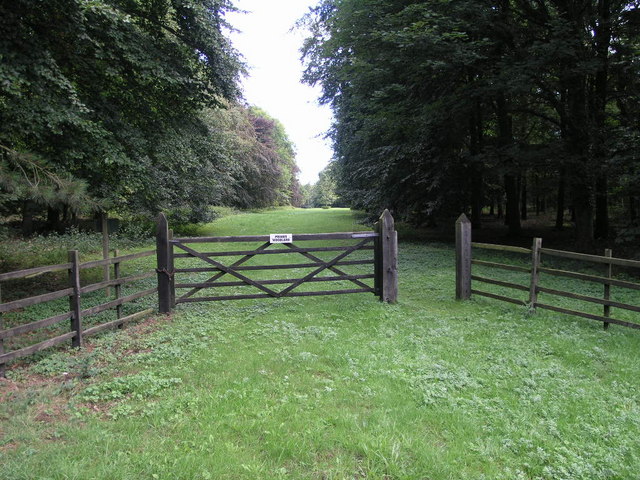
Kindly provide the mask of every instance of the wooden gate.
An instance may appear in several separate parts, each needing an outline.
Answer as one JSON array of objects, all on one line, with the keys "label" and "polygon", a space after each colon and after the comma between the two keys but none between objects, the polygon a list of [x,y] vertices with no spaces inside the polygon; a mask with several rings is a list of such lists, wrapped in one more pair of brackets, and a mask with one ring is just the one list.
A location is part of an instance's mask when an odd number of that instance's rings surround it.
[{"label": "wooden gate", "polygon": [[[373,231],[308,234],[280,234],[241,236],[172,238],[165,215],[160,213],[158,220],[157,245],[157,264],[159,307],[160,313],[169,313],[176,304],[185,303],[230,300],[347,294],[352,293],[373,293],[385,302],[397,301],[397,234],[391,214],[386,209]],[[304,263],[282,263],[282,258],[289,258],[293,255],[304,257]],[[350,272],[344,271],[351,266],[370,267],[368,271]],[[233,248],[233,244],[261,244],[250,249]],[[285,272],[285,278],[274,278],[275,272]],[[215,251],[205,251],[209,245],[216,245]],[[329,285],[328,289],[320,289],[319,285]],[[364,258],[362,252],[374,253]],[[306,242],[312,242],[312,246],[301,246]],[[327,247],[329,241],[339,243]],[[268,258],[275,259],[276,263],[269,263]],[[239,289],[251,291],[238,293]],[[321,258],[328,254],[333,258]]]}]

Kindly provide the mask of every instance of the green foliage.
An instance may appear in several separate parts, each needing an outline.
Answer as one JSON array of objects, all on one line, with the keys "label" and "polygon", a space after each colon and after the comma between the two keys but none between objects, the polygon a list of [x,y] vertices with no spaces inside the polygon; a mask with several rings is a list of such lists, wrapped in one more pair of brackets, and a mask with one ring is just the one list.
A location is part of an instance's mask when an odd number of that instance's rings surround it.
[{"label": "green foliage", "polygon": [[95,356],[87,355],[70,356],[67,352],[59,352],[47,356],[33,365],[33,372],[47,376],[67,376],[74,378],[86,379],[94,376],[101,372],[101,368],[96,366]]},{"label": "green foliage", "polygon": [[334,171],[335,170],[332,165],[331,165],[320,172],[318,181],[314,184],[310,186],[307,186],[307,190],[305,193],[305,201],[304,205],[307,207],[314,207],[329,208],[335,205],[338,199],[338,196],[336,192],[336,183]]},{"label": "green foliage", "polygon": [[0,6],[3,36],[0,40],[0,214],[21,214],[24,234],[32,234],[32,219],[48,210],[48,230],[63,231],[81,210],[107,210],[151,217],[161,210],[170,212],[180,224],[210,220],[209,205],[225,205],[249,208],[299,203],[294,149],[281,124],[258,109],[244,108],[238,102],[238,78],[243,68],[226,35],[231,27],[224,22],[226,13],[235,9],[228,0],[100,0],[96,1],[62,0],[47,2],[20,0]]},{"label": "green foliage", "polygon": [[88,194],[86,182],[74,179],[68,175],[60,176],[55,174],[50,166],[41,160],[31,155],[21,154],[0,144],[0,213],[10,213],[17,202],[24,201],[44,207],[62,210],[69,214],[89,213],[99,208],[99,204]]},{"label": "green foliage", "polygon": [[22,0],[3,7],[2,15],[5,34],[0,49],[4,56],[1,97],[3,104],[1,140],[9,147],[40,154],[56,165],[57,172],[64,172],[86,179],[96,196],[120,204],[128,188],[147,187],[139,173],[154,165],[151,146],[154,139],[173,123],[181,123],[204,105],[217,105],[220,97],[235,96],[235,80],[238,70],[237,60],[221,30],[220,16],[228,7],[225,2],[212,1],[190,2],[120,2],[116,1],[82,2],[71,0],[48,2],[45,9],[38,1]]},{"label": "green foliage", "polygon": [[162,378],[150,372],[145,372],[124,377],[119,377],[110,381],[87,387],[79,394],[79,400],[85,402],[108,402],[118,400],[128,397],[137,400],[142,400],[156,395],[163,390],[181,384],[182,380],[178,378]]},{"label": "green foliage", "polygon": [[297,178],[298,168],[295,162],[295,147],[289,139],[283,126],[278,120],[271,117],[265,111],[253,106],[249,111],[250,117],[258,142],[254,155],[257,165],[263,165],[259,176],[246,177],[253,183],[245,189],[254,192],[259,191],[270,192],[271,198],[264,197],[263,204],[257,206],[290,205],[299,206],[299,183]]},{"label": "green foliage", "polygon": [[[224,143],[225,137],[236,133],[210,134],[221,129],[211,113],[237,97],[237,78],[241,69],[237,55],[226,37],[225,13],[232,9],[230,2],[223,0],[174,1],[164,0],[149,2],[106,0],[92,2],[65,0],[43,3],[31,0],[20,0],[0,7],[3,35],[0,46],[3,61],[0,68],[0,143],[3,147],[0,169],[3,180],[0,202],[14,213],[21,207],[21,201],[35,199],[40,204],[62,211],[60,203],[71,206],[88,205],[86,191],[95,199],[101,199],[103,208],[156,213],[159,209],[188,208],[197,214],[206,212],[206,204],[233,203],[234,182],[245,165],[233,166],[236,157]],[[47,161],[42,167],[33,159],[29,167],[7,163],[15,159],[31,159],[34,154]]]},{"label": "green foliage", "polygon": [[[27,369],[11,369],[10,374],[23,373],[24,383],[18,378],[2,384],[0,414],[2,424],[3,478],[10,480],[37,478],[154,478],[165,479],[266,478],[415,478],[476,480],[634,478],[639,467],[640,407],[637,399],[640,337],[636,331],[613,326],[606,332],[598,323],[542,311],[531,317],[524,308],[479,297],[467,302],[454,301],[454,251],[449,245],[400,242],[400,303],[389,306],[368,295],[224,302],[180,306],[175,314],[93,339],[90,348],[51,355],[51,360],[37,368],[54,379],[50,387],[34,385]],[[280,209],[218,218],[204,234],[261,233],[274,224],[293,232],[352,230],[357,219],[346,209],[316,210]],[[488,260],[511,264],[515,257],[488,251]],[[96,376],[78,378],[84,364],[102,369]],[[82,448],[92,455],[77,455]]]},{"label": "green foliage", "polygon": [[[519,233],[519,192],[515,177],[526,175],[526,169],[549,173],[556,184],[564,170],[576,216],[577,234],[582,248],[593,238],[593,215],[597,208],[596,234],[606,236],[607,196],[619,193],[618,186],[636,198],[637,194],[626,186],[623,171],[635,170],[638,140],[630,133],[638,131],[637,87],[637,2],[585,2],[581,9],[561,1],[526,2],[363,0],[323,0],[306,19],[311,32],[304,48],[306,82],[322,86],[321,101],[332,106],[335,120],[332,129],[339,192],[351,205],[374,212],[386,207],[419,224],[437,213],[458,213],[472,207],[476,224],[483,206],[505,195],[511,233]],[[498,184],[491,198],[486,192]]]},{"label": "green foliage", "polygon": [[[68,262],[68,250],[78,250],[84,257],[102,253],[102,234],[79,231],[75,228],[71,228],[61,234],[53,233],[45,235],[39,235],[32,237],[27,240],[13,238],[8,238],[2,241],[0,252],[0,271],[9,271],[46,265],[53,265]],[[142,230],[131,227],[125,227],[123,231],[110,237],[110,248],[115,249],[126,249],[139,247],[149,243],[152,236],[152,230]]]}]

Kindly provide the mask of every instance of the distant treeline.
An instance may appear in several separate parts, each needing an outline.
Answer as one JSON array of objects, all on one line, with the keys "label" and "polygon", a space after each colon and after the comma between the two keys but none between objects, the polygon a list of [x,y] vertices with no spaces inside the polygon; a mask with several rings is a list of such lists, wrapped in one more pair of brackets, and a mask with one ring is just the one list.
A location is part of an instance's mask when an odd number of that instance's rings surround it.
[{"label": "distant treeline", "polygon": [[294,149],[281,124],[258,108],[242,106],[237,82],[244,68],[226,35],[225,14],[234,8],[228,0],[98,0],[89,2],[81,0],[17,0],[0,4],[0,216],[21,218],[24,232],[29,234],[35,218],[46,218],[47,228],[55,231],[69,225],[79,213],[107,211],[130,215],[151,215],[161,210],[182,212],[185,221],[206,220],[210,205],[224,205],[244,208],[301,203]]},{"label": "distant treeline", "polygon": [[322,102],[332,105],[335,119],[331,132],[335,153],[333,169],[339,194],[353,206],[373,211],[391,207],[395,214],[416,223],[427,223],[440,215],[471,211],[474,225],[480,227],[483,208],[503,209],[510,231],[518,235],[526,209],[556,207],[556,225],[562,228],[569,206],[573,213],[578,249],[589,249],[594,238],[609,236],[612,211],[627,225],[638,224],[640,185],[640,15],[639,2],[602,0],[503,0],[321,0],[305,20],[312,32],[305,45],[306,82],[323,86]]}]

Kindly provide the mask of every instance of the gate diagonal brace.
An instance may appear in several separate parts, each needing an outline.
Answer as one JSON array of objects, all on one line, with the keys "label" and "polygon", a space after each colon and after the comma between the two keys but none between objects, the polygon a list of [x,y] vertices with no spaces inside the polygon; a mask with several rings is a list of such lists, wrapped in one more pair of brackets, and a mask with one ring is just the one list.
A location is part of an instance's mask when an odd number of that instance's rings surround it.
[{"label": "gate diagonal brace", "polygon": [[[254,254],[247,255],[238,260],[229,266],[231,268],[241,265],[254,257],[258,253]],[[196,293],[205,288],[203,287],[196,287],[180,297],[181,300],[187,298],[192,297]],[[205,283],[210,283],[214,282],[222,277],[228,272],[222,271],[209,278]],[[256,249],[256,252],[260,252],[268,248],[271,244],[270,242],[266,242]]]},{"label": "gate diagonal brace", "polygon": [[350,247],[343,253],[332,260],[326,263],[323,262],[322,266],[292,284],[288,287],[279,292],[278,296],[283,297],[289,292],[296,288],[303,283],[307,281],[315,276],[319,273],[327,269],[334,267],[336,263],[360,248],[371,240],[368,238]]},{"label": "gate diagonal brace", "polygon": [[197,251],[184,245],[179,242],[175,242],[175,245],[179,248],[204,261],[213,265],[224,272],[234,276],[246,283],[259,289],[273,297],[280,297],[279,293],[272,290],[237,272],[230,267],[228,267],[223,264],[211,259]]},{"label": "gate diagonal brace", "polygon": [[[319,265],[323,265],[324,261],[318,257],[308,252],[298,252],[303,256],[318,263]],[[343,276],[347,276],[347,273],[334,266],[332,267],[328,267],[328,269],[337,274]],[[370,288],[368,285],[356,279],[347,279],[358,286],[362,288]],[[297,247],[293,244],[284,244],[288,247],[292,249]],[[367,239],[367,243],[373,240],[371,239]]]}]

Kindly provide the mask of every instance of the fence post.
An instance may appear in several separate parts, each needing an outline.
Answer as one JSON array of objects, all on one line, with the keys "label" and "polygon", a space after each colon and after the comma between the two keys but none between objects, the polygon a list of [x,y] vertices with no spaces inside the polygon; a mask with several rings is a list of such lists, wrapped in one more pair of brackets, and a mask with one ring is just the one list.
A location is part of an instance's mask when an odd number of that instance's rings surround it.
[{"label": "fence post", "polygon": [[159,313],[171,313],[171,301],[172,295],[171,288],[172,284],[171,281],[172,274],[168,223],[165,214],[159,213],[157,221],[157,234],[156,238],[157,250],[157,271],[158,291]]},{"label": "fence post", "polygon": [[471,296],[471,222],[463,212],[457,220],[455,225],[456,237],[456,300],[468,300]]},{"label": "fence post", "polygon": [[[106,212],[102,212],[100,215],[102,235],[102,241],[103,259],[106,260],[109,258],[109,245],[108,222],[108,215]],[[106,264],[103,268],[104,281],[110,281],[110,266]],[[111,293],[110,287],[106,287],[105,291],[105,295],[108,299],[110,297]]]},{"label": "fence post", "polygon": [[[604,300],[610,300],[610,294],[611,284],[604,284]],[[610,279],[612,278],[613,268],[611,263],[607,263],[607,278]],[[610,305],[604,305],[604,317],[610,317],[611,309]],[[612,258],[612,249],[605,249],[604,256],[608,258]],[[603,322],[603,327],[606,331],[609,328],[610,322]]]},{"label": "fence post", "polygon": [[78,250],[70,250],[68,253],[68,260],[72,265],[68,272],[69,272],[69,282],[70,286],[73,290],[73,294],[69,298],[71,314],[71,330],[76,333],[72,340],[72,347],[81,347],[83,343],[82,332],[82,316],[80,291],[81,287],[80,282],[80,274]]},{"label": "fence post", "polygon": [[535,311],[537,302],[537,291],[539,280],[539,269],[541,257],[541,253],[540,251],[542,244],[542,238],[534,238],[532,246],[532,255],[531,278],[530,286],[529,307],[532,311]]},{"label": "fence post", "polygon": [[394,227],[394,219],[389,211],[385,209],[379,220],[380,247],[381,253],[381,289],[382,291],[381,300],[389,303],[393,303],[397,302],[398,288],[397,256],[398,255],[397,238],[397,233]]},{"label": "fence post", "polygon": [[[1,379],[6,377],[5,367],[5,363],[0,363],[0,375]],[[0,337],[0,355],[4,355],[4,339]],[[4,330],[4,324],[3,315],[4,314],[0,313],[0,331]],[[2,304],[2,300],[1,283],[0,284],[0,304]]]},{"label": "fence post", "polygon": [[[115,261],[114,264],[114,280],[118,280],[120,277],[120,261]],[[121,298],[122,288],[122,284],[116,283],[114,288],[115,292],[115,300]],[[122,304],[116,306],[116,318],[119,319],[122,317]],[[113,252],[114,258],[117,258],[119,255],[119,250],[115,249]],[[117,328],[122,328],[124,324],[120,324]]]}]

